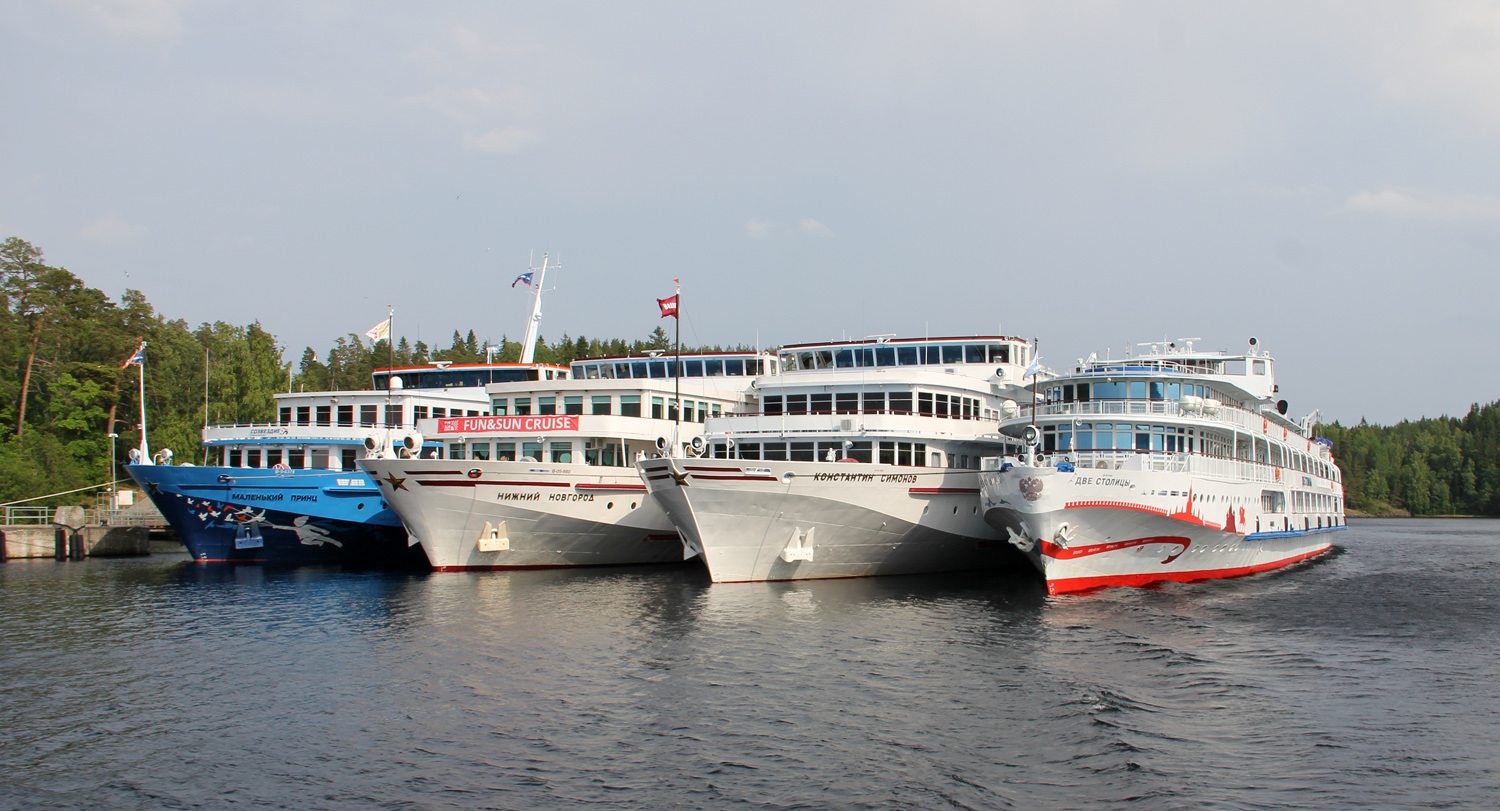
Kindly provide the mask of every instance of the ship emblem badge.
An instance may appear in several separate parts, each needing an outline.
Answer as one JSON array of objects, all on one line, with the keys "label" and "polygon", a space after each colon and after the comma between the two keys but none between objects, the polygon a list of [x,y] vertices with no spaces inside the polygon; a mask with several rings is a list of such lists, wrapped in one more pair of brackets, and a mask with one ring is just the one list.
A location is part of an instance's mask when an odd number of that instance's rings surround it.
[{"label": "ship emblem badge", "polygon": [[1043,483],[1040,479],[1033,477],[1028,477],[1020,480],[1019,484],[1019,488],[1024,498],[1029,501],[1035,501],[1039,499],[1043,488]]},{"label": "ship emblem badge", "polygon": [[471,469],[467,472],[467,476],[472,479],[478,479],[482,474],[482,470],[475,468]]}]

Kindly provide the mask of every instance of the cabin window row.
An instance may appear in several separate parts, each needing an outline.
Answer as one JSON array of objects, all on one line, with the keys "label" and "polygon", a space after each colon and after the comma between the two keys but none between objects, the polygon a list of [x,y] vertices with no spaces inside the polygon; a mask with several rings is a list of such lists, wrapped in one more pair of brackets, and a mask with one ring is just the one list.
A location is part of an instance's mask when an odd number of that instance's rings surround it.
[{"label": "cabin window row", "polygon": [[221,464],[228,467],[271,468],[281,465],[294,469],[333,470],[351,471],[356,469],[361,450],[357,448],[336,448],[290,449],[272,448],[268,449],[231,447],[221,449]]},{"label": "cabin window row", "polygon": [[[642,417],[642,397],[638,395],[600,395],[586,396],[580,395],[559,397],[551,396],[534,398],[530,397],[498,398],[492,400],[491,414],[495,416],[564,415],[581,415],[586,413],[598,416],[609,416],[615,414],[617,404],[619,416]],[[689,422],[702,422],[708,418],[722,416],[722,404],[684,399],[682,403],[682,420]],[[677,420],[677,400],[663,397],[650,397],[650,418]]]},{"label": "cabin window row", "polygon": [[[603,363],[583,363],[575,365],[586,379],[669,379],[677,376],[677,361],[673,359],[649,360],[638,360]],[[685,359],[681,361],[682,377],[757,376],[764,373],[764,358],[736,358],[732,359]]]},{"label": "cabin window row", "polygon": [[841,392],[765,396],[762,400],[763,413],[769,416],[815,414],[914,414],[956,419],[978,419],[983,412],[978,398],[924,392],[874,392]]},{"label": "cabin window row", "polygon": [[[326,406],[279,407],[279,417],[281,424],[302,426],[375,427],[398,427],[404,424],[405,408],[401,405],[390,405],[383,408],[383,421],[381,420],[382,408],[376,405],[364,405],[356,407],[352,405]],[[413,420],[424,419],[428,417],[428,406],[414,406],[413,411]],[[432,408],[433,417],[447,416],[448,412],[443,408]],[[463,409],[453,408],[451,416],[463,416]],[[468,416],[477,416],[479,412],[471,409]]]},{"label": "cabin window row", "polygon": [[520,460],[541,462],[568,463],[573,462],[573,441],[535,442],[499,442],[475,441],[477,442],[450,443],[448,447],[448,458],[453,460],[500,461],[516,461]]},{"label": "cabin window row", "polygon": [[1109,400],[1135,399],[1140,400],[1178,400],[1184,395],[1225,399],[1211,386],[1161,381],[1103,381],[1053,386],[1045,392],[1049,400],[1056,402],[1087,402],[1092,399]]},{"label": "cabin window row", "polygon": [[952,364],[1025,363],[1026,347],[1006,344],[881,344],[872,346],[788,351],[780,354],[782,371],[824,369]]}]

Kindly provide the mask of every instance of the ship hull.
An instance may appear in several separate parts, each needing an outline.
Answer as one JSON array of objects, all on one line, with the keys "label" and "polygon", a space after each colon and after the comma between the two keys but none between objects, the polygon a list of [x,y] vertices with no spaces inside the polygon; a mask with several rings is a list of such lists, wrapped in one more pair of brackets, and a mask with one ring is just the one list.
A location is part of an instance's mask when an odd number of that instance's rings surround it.
[{"label": "ship hull", "polygon": [[634,468],[500,461],[395,460],[360,462],[383,489],[384,494],[437,571],[491,570],[649,564],[680,562],[692,556],[665,513],[649,498]]},{"label": "ship hull", "polygon": [[1148,471],[1066,471],[1016,466],[1006,472],[988,471],[980,475],[984,518],[1020,550],[1044,576],[1049,593],[1058,594],[1114,586],[1142,586],[1165,581],[1189,581],[1242,576],[1284,567],[1328,553],[1332,547],[1331,532],[1344,529],[1341,516],[1295,516],[1263,510],[1260,483],[1212,481],[1183,473]]},{"label": "ship hull", "polygon": [[972,570],[1017,565],[1018,561],[999,533],[985,523],[978,511],[976,471],[832,463],[694,459],[655,459],[639,463],[648,486],[689,543],[701,548],[713,582],[747,582],[860,577]]},{"label": "ship hull", "polygon": [[260,469],[185,466],[130,465],[126,468],[159,509],[195,561],[202,563],[335,564],[369,567],[424,568],[427,562],[418,549],[412,548],[396,514],[387,508],[374,487],[359,473],[299,471],[283,475]]}]

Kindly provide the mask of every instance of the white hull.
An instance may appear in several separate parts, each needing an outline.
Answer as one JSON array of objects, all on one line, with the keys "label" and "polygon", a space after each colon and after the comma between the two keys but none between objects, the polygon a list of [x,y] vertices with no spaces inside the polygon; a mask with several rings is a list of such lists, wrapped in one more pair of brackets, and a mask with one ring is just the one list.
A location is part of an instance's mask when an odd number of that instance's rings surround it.
[{"label": "white hull", "polygon": [[1044,468],[1016,466],[1007,471],[986,471],[980,475],[985,519],[1026,555],[1042,573],[1052,594],[1109,586],[1139,586],[1161,581],[1186,581],[1239,576],[1278,568],[1322,554],[1331,548],[1330,531],[1342,529],[1342,516],[1268,513],[1262,509],[1262,484],[1251,482],[1226,482],[1179,472],[1080,469],[1073,473]]},{"label": "white hull", "polygon": [[675,562],[691,557],[664,511],[648,495],[635,468],[502,461],[386,459],[360,462],[380,484],[383,495],[402,519],[414,542],[420,543],[434,569],[441,571],[591,566]]},{"label": "white hull", "polygon": [[981,569],[1018,563],[1000,534],[986,524],[978,508],[978,471],[821,462],[696,459],[652,459],[640,463],[643,478],[689,544],[700,547],[714,583],[856,577]]}]

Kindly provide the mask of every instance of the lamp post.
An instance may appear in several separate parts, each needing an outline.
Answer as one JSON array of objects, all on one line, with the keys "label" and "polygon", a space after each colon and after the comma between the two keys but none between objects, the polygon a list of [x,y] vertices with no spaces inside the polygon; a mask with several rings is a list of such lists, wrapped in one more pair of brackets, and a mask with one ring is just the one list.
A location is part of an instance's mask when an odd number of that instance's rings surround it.
[{"label": "lamp post", "polygon": [[111,447],[110,455],[109,474],[111,478],[110,487],[110,508],[113,512],[118,509],[116,474],[115,440],[119,435],[112,432],[108,434]]}]

